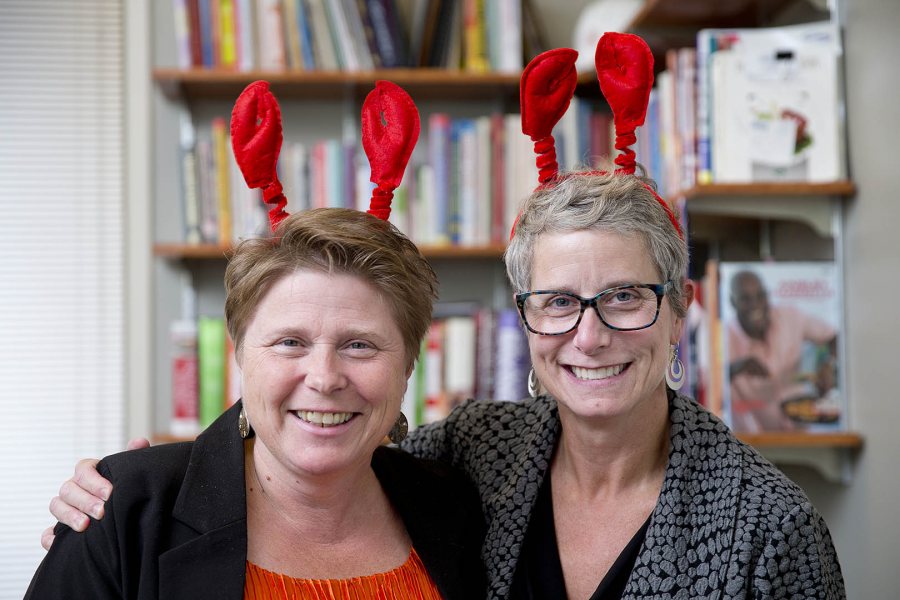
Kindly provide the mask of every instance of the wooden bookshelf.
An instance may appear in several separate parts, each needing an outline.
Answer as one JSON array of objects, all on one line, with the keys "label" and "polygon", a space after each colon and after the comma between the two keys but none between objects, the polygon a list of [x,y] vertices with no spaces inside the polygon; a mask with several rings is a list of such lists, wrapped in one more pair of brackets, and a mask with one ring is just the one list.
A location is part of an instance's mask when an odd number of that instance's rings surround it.
[{"label": "wooden bookshelf", "polygon": [[813,196],[850,198],[856,194],[856,188],[852,181],[843,180],[834,182],[816,183],[793,182],[751,183],[718,183],[698,185],[677,194],[689,200],[698,198],[721,197],[771,196],[782,197]]},{"label": "wooden bookshelf", "polygon": [[[153,250],[154,255],[159,257],[180,260],[197,259],[218,260],[225,259],[233,247],[229,245],[211,244],[194,244],[160,243],[154,245]],[[482,246],[454,246],[450,245],[434,246],[423,246],[419,248],[425,257],[431,259],[500,259],[506,247],[502,243]]]},{"label": "wooden bookshelf", "polygon": [[758,448],[840,448],[854,450],[862,449],[863,439],[859,434],[850,432],[831,433],[783,432],[770,432],[754,434],[740,433],[736,436],[746,443]]},{"label": "wooden bookshelf", "polygon": [[[472,73],[460,70],[429,68],[391,69],[359,72],[339,71],[239,71],[215,69],[199,69],[183,70],[171,68],[156,68],[152,73],[154,81],[169,98],[186,98],[192,101],[209,99],[234,100],[247,84],[260,79],[268,81],[278,99],[326,100],[346,97],[363,98],[374,86],[377,80],[389,80],[401,86],[417,100],[430,100],[451,98],[455,101],[499,98],[518,105],[520,73]],[[579,89],[586,94],[599,96],[596,73],[588,72],[579,75]]]},{"label": "wooden bookshelf", "polygon": [[648,28],[684,28],[697,29],[713,27],[743,27],[762,26],[772,22],[775,17],[794,2],[787,0],[717,0],[713,2],[706,0],[646,0],[629,25],[628,30],[638,30]]}]

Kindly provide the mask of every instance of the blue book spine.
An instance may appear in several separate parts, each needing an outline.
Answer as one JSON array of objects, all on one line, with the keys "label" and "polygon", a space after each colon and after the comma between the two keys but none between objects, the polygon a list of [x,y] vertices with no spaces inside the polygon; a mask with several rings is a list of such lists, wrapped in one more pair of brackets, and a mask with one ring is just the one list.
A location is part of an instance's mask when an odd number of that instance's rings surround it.
[{"label": "blue book spine", "polygon": [[309,10],[308,4],[306,0],[297,0],[297,23],[301,47],[301,52],[305,68],[309,70],[314,70],[318,68],[314,50],[312,34],[310,25]]},{"label": "blue book spine", "polygon": [[200,29],[202,65],[207,68],[213,68],[215,65],[213,42],[213,29],[211,9],[211,2],[216,0],[199,0],[199,17]]}]

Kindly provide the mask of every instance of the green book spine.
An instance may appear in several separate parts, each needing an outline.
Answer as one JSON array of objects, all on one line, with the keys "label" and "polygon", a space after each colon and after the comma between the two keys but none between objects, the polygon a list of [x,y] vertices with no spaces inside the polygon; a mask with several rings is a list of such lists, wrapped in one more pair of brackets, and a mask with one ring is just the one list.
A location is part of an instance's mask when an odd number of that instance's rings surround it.
[{"label": "green book spine", "polygon": [[198,324],[199,392],[199,418],[201,427],[205,428],[221,414],[225,407],[226,351],[225,328],[224,319],[212,317],[200,317]]}]

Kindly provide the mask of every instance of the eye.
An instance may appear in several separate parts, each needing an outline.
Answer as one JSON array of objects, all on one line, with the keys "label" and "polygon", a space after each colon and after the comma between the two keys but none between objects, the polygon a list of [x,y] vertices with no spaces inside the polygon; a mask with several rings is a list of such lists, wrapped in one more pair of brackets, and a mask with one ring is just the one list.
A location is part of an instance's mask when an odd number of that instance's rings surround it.
[{"label": "eye", "polygon": [[574,299],[564,296],[557,296],[552,298],[550,302],[551,306],[559,308],[571,307],[574,303]]},{"label": "eye", "polygon": [[560,294],[555,295],[548,295],[542,299],[543,303],[541,304],[540,309],[549,315],[568,315],[580,308],[580,304],[576,299],[566,295]]},{"label": "eye", "polygon": [[636,299],[638,296],[635,289],[631,288],[619,290],[613,295],[613,300],[617,302],[627,302]]},{"label": "eye", "polygon": [[303,353],[306,348],[306,345],[302,339],[291,337],[286,337],[277,340],[272,344],[271,348],[275,353],[287,356],[296,356]]},{"label": "eye", "polygon": [[343,350],[347,356],[354,358],[370,358],[376,355],[378,351],[376,346],[370,342],[365,340],[352,340],[344,345]]}]

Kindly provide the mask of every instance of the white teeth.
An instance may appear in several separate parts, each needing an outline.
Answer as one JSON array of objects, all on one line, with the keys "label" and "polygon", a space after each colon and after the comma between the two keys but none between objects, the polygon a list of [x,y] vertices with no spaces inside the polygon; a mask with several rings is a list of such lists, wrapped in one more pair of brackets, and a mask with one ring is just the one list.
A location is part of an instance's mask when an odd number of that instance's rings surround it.
[{"label": "white teeth", "polygon": [[591,369],[576,367],[572,367],[572,371],[577,378],[584,380],[598,380],[608,378],[619,374],[624,368],[624,364],[614,366]]},{"label": "white teeth", "polygon": [[307,411],[302,410],[294,412],[300,419],[310,423],[316,424],[322,427],[326,427],[343,424],[351,419],[354,413],[343,413],[325,412]]}]

